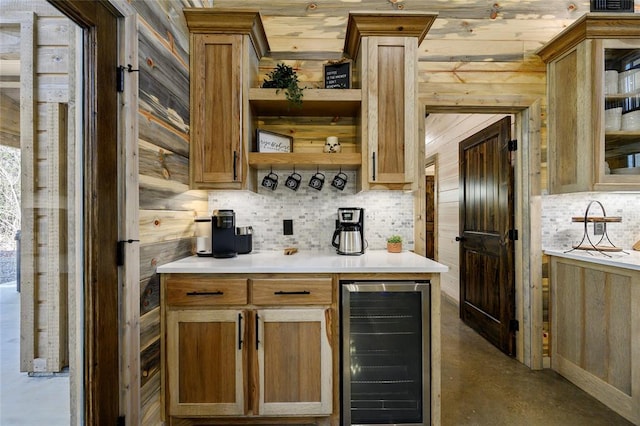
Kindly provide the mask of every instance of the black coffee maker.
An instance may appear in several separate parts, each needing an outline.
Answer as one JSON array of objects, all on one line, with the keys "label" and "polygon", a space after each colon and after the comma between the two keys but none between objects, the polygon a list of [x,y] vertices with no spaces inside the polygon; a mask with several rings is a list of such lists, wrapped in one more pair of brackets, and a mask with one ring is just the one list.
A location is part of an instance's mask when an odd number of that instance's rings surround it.
[{"label": "black coffee maker", "polygon": [[214,210],[212,217],[212,254],[214,258],[229,258],[237,256],[236,245],[236,238],[235,215],[234,210]]}]

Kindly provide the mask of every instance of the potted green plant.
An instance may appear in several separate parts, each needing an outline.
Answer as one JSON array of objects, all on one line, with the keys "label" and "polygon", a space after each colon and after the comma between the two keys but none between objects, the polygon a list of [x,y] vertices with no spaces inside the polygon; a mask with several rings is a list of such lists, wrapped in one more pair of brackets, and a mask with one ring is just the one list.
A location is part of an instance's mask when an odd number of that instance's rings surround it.
[{"label": "potted green plant", "polygon": [[399,235],[393,235],[387,238],[387,251],[391,253],[400,253],[402,250],[402,237]]},{"label": "potted green plant", "polygon": [[268,73],[267,76],[262,85],[263,88],[276,88],[278,93],[280,89],[284,89],[286,98],[290,104],[296,107],[302,107],[303,88],[300,87],[297,75],[291,66],[289,66],[283,63],[278,63],[275,68],[275,69]]}]

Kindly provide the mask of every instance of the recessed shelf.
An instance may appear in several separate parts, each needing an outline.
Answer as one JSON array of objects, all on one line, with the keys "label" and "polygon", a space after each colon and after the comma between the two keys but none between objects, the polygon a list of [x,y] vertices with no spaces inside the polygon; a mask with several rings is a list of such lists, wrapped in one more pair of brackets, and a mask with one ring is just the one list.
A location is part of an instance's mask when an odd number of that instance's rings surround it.
[{"label": "recessed shelf", "polygon": [[249,165],[254,168],[259,169],[263,169],[272,168],[278,170],[290,169],[294,167],[298,169],[315,169],[316,167],[325,168],[329,167],[334,168],[341,168],[345,170],[356,170],[361,166],[362,157],[360,153],[254,153],[249,153]]}]

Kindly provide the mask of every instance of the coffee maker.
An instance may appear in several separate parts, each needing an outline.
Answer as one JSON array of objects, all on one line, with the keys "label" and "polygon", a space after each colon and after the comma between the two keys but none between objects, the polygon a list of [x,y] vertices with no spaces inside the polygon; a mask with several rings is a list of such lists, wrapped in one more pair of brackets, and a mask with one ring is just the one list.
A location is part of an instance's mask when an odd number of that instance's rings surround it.
[{"label": "coffee maker", "polygon": [[214,258],[229,258],[237,256],[236,245],[236,238],[235,215],[234,210],[214,210],[212,217],[212,254]]},{"label": "coffee maker", "polygon": [[343,255],[359,255],[363,254],[365,249],[364,236],[364,208],[338,208],[338,218],[332,240],[332,245],[337,249],[337,253]]}]

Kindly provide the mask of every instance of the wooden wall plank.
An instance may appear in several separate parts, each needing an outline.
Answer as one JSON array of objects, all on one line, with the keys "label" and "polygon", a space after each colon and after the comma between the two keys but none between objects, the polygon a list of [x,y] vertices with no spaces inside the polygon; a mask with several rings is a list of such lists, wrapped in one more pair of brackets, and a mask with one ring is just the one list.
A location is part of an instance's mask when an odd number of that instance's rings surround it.
[{"label": "wooden wall plank", "polygon": [[139,136],[141,140],[152,141],[155,145],[186,157],[189,155],[189,137],[188,133],[178,130],[173,126],[162,121],[162,119],[157,117],[150,112],[154,110],[152,105],[148,104],[144,97],[139,101],[140,107],[138,112],[139,116],[138,120],[139,124]]},{"label": "wooden wall plank", "polygon": [[160,334],[160,308],[158,307],[151,310],[144,315],[140,315],[140,349],[143,350],[150,346],[157,339]]},{"label": "wooden wall plank", "polygon": [[139,237],[142,244],[152,244],[174,240],[183,239],[194,237],[195,226],[194,221],[195,216],[193,211],[178,211],[140,210],[139,217]]},{"label": "wooden wall plank", "polygon": [[154,375],[159,375],[160,363],[160,341],[159,337],[151,344],[141,351],[141,363],[140,370],[141,384],[142,388]]},{"label": "wooden wall plank", "polygon": [[138,146],[139,150],[139,173],[150,177],[154,177],[160,179],[176,181],[188,185],[189,179],[188,162],[188,158],[152,144],[143,140],[139,140]]},{"label": "wooden wall plank", "polygon": [[46,205],[47,231],[46,235],[41,235],[46,242],[48,250],[47,262],[43,284],[46,284],[47,341],[43,351],[47,360],[46,370],[52,372],[60,371],[67,364],[68,328],[67,320],[67,269],[65,263],[67,259],[66,243],[68,239],[66,209],[64,203],[67,193],[67,152],[66,148],[67,124],[67,111],[65,105],[57,104],[47,104],[47,119],[44,124],[49,137],[47,153],[49,167],[46,177]]},{"label": "wooden wall plank", "polygon": [[0,120],[0,145],[16,148],[20,148],[20,112],[19,89],[8,89],[2,88],[0,91],[0,116],[2,116],[2,120]]}]

